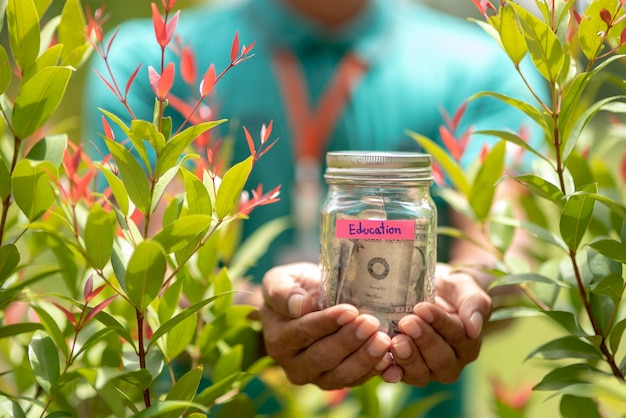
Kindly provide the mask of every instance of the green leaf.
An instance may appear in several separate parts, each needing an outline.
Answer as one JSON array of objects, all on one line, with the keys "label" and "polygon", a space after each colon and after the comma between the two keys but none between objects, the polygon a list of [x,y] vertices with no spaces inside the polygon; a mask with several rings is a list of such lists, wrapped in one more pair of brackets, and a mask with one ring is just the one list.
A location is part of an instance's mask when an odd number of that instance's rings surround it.
[{"label": "green leaf", "polygon": [[35,3],[37,11],[39,16],[43,16],[44,14],[48,9],[52,1],[53,0],[35,0]]},{"label": "green leaf", "polygon": [[45,68],[51,67],[58,66],[61,52],[64,45],[58,44],[51,47],[46,50],[31,64],[26,68],[22,77],[22,84],[30,79],[36,74]]},{"label": "green leaf", "polygon": [[79,0],[67,0],[61,14],[61,21],[59,25],[58,32],[59,43],[64,46],[62,56],[63,64],[78,67],[82,60],[82,54],[75,55],[75,51],[82,48],[86,43],[85,35],[84,33],[86,24],[81,5]]},{"label": "green leaf", "polygon": [[607,257],[611,259],[619,262],[623,264],[626,263],[626,245],[625,245],[618,241],[610,239],[599,239],[589,244],[593,249]]},{"label": "green leaf", "polygon": [[238,203],[252,167],[253,161],[253,157],[251,156],[246,159],[232,166],[224,175],[217,192],[216,201],[215,205],[217,217],[221,220],[228,216]]},{"label": "green leaf", "polygon": [[461,167],[454,161],[446,150],[430,139],[417,133],[408,131],[407,134],[420,144],[419,145],[437,161],[441,166],[443,170],[448,177],[455,188],[465,196],[469,197],[470,186],[465,176]]},{"label": "green leaf", "polygon": [[31,160],[42,161],[48,161],[58,168],[62,165],[65,152],[67,148],[68,138],[67,134],[60,134],[58,135],[53,135],[47,136],[36,143],[27,154],[26,158]]},{"label": "green leaf", "polygon": [[595,58],[598,53],[603,49],[602,38],[600,34],[606,32],[607,26],[601,17],[601,10],[604,9],[611,11],[615,10],[615,0],[594,0],[589,6],[582,17],[578,31],[578,38],[581,48],[587,59],[591,60]]},{"label": "green leaf", "polygon": [[615,354],[619,348],[622,340],[622,337],[626,328],[626,318],[620,321],[615,325],[611,331],[609,341],[611,352]]},{"label": "green leaf", "polygon": [[148,121],[135,119],[131,122],[130,131],[130,138],[134,143],[139,142],[146,141],[151,144],[158,154],[159,154],[165,145],[165,138],[161,132],[159,132],[156,126]]},{"label": "green leaf", "polygon": [[147,307],[158,295],[163,284],[164,277],[166,270],[166,261],[163,249],[157,241],[146,240],[137,245],[128,263],[125,279],[127,295],[132,303],[140,312],[144,312]]},{"label": "green leaf", "polygon": [[147,214],[150,207],[150,188],[146,174],[143,169],[130,152],[122,145],[113,141],[106,141],[107,146],[112,154],[120,173],[121,179],[130,199],[143,214]]},{"label": "green leaf", "polygon": [[43,325],[39,323],[32,323],[25,322],[21,323],[7,325],[3,325],[0,329],[0,339],[11,337],[21,334],[25,333],[29,333],[44,329]]},{"label": "green leaf", "polygon": [[121,324],[115,317],[101,310],[94,318],[104,325],[109,328],[114,329],[117,334],[128,343],[130,344],[133,350],[137,351],[137,349],[133,338],[126,326]]},{"label": "green leaf", "polygon": [[608,296],[612,299],[614,303],[618,302],[622,296],[624,291],[624,279],[618,274],[610,274],[593,284],[591,288],[591,292],[598,295]]},{"label": "green leaf", "polygon": [[[483,130],[481,131],[476,131],[473,135],[487,135],[496,137],[516,145],[525,150],[533,154],[540,159],[551,165],[551,161],[543,150],[538,150],[534,148],[526,141],[521,138],[517,133],[504,131],[494,130]],[[537,114],[542,118],[541,114]],[[507,96],[503,96],[503,101],[505,97]],[[530,107],[531,110],[535,108]],[[495,96],[499,98],[496,94]]]},{"label": "green leaf", "polygon": [[25,69],[37,58],[40,48],[40,39],[39,16],[33,0],[9,0],[7,10],[6,10],[10,43],[13,56],[20,69]]},{"label": "green leaf", "polygon": [[65,93],[73,69],[69,67],[56,67],[48,67],[43,69],[22,85],[16,98],[12,118],[12,124],[18,138],[23,139],[29,136],[42,126],[56,109],[60,103]]},{"label": "green leaf", "polygon": [[195,315],[190,315],[167,332],[167,337],[165,349],[165,355],[172,360],[182,353],[193,340],[197,329],[198,320]]},{"label": "green leaf", "polygon": [[157,165],[156,174],[159,177],[166,171],[175,166],[185,150],[198,136],[212,128],[226,121],[225,119],[222,120],[207,122],[192,126],[186,129],[169,139],[163,148],[161,153],[157,159]]},{"label": "green leaf", "polygon": [[12,71],[11,66],[8,55],[5,49],[0,44],[0,94],[4,93],[8,87],[10,83],[12,75]]},{"label": "green leaf", "polygon": [[207,189],[203,182],[198,179],[193,173],[183,168],[180,168],[183,174],[185,186],[185,196],[187,204],[187,207],[189,214],[202,214],[207,215],[212,213],[212,209],[211,200]]},{"label": "green leaf", "polygon": [[535,390],[558,390],[574,384],[587,383],[592,380],[594,369],[585,364],[574,364],[557,368],[548,373],[542,380],[542,381],[533,388]]},{"label": "green leaf", "polygon": [[491,288],[502,286],[515,285],[526,283],[541,283],[559,286],[562,287],[566,287],[568,284],[547,277],[540,274],[532,273],[521,273],[519,274],[514,274],[501,276],[494,279],[490,285],[490,289]]},{"label": "green leaf", "polygon": [[[27,417],[21,406],[17,402],[12,400],[7,397],[0,395],[0,416],[4,417],[19,418],[27,418]],[[0,22],[3,17],[0,13]],[[0,23],[0,31],[2,26]],[[0,0],[0,4],[2,1]]]},{"label": "green leaf", "polygon": [[42,216],[46,211],[50,209],[56,199],[54,186],[51,184],[58,176],[57,169],[50,162],[40,162],[25,160],[20,160],[17,164],[13,172],[12,181],[12,186],[15,201],[18,206],[31,222],[36,220]]},{"label": "green leaf", "polygon": [[495,187],[502,173],[504,166],[504,160],[506,148],[506,143],[502,141],[495,145],[482,163],[471,187],[471,191],[469,197],[469,201],[475,215],[477,221],[484,222],[488,216],[491,208],[495,191]]},{"label": "green leaf", "polygon": [[179,167],[175,166],[169,170],[164,173],[157,181],[154,185],[152,195],[152,204],[150,208],[150,213],[154,213],[161,202],[162,197],[166,190],[169,185],[175,177],[179,170]]},{"label": "green leaf", "polygon": [[8,277],[12,275],[20,260],[20,254],[17,248],[14,244],[7,244],[0,247],[0,288]]},{"label": "green leaf", "polygon": [[94,205],[89,212],[84,233],[85,248],[87,257],[92,264],[94,268],[101,270],[106,266],[112,253],[116,225],[114,213],[105,211],[100,205]]},{"label": "green leaf", "polygon": [[515,8],[525,35],[530,56],[538,71],[549,81],[555,81],[559,75],[563,66],[565,59],[562,47],[557,37],[550,27],[527,10],[522,6],[509,2],[510,5]]},{"label": "green leaf", "polygon": [[50,337],[41,331],[37,331],[31,340],[28,349],[28,355],[30,364],[36,380],[39,385],[48,395],[52,395],[52,389],[58,381],[60,376],[60,362],[57,350],[55,344]]},{"label": "green leaf", "polygon": [[564,395],[561,399],[560,406],[560,413],[563,418],[576,418],[580,417],[591,418],[601,418],[596,402],[592,398],[568,395]]},{"label": "green leaf", "polygon": [[213,283],[213,291],[216,296],[223,296],[215,301],[214,308],[215,314],[218,315],[226,311],[232,304],[233,297],[232,292],[232,285],[230,277],[226,268],[222,268]]},{"label": "green leaf", "polygon": [[115,198],[115,202],[118,206],[119,210],[124,217],[128,217],[130,208],[128,194],[124,185],[120,179],[113,173],[101,164],[97,163],[98,169],[99,167],[101,173],[103,173]]},{"label": "green leaf", "polygon": [[494,310],[494,311],[490,317],[490,322],[494,322],[502,320],[507,320],[517,318],[533,317],[537,317],[542,315],[542,311],[535,308],[517,307],[513,307],[509,308],[502,308]]},{"label": "green leaf", "polygon": [[514,64],[518,65],[526,55],[528,50],[523,32],[518,21],[517,16],[513,8],[504,6],[500,8],[500,25],[499,29],[500,37],[504,49]]},{"label": "green leaf", "polygon": [[555,321],[571,334],[575,336],[582,337],[586,337],[587,335],[582,329],[578,323],[577,317],[573,313],[564,311],[546,311],[545,314],[549,317]]},{"label": "green leaf", "polygon": [[551,360],[557,360],[565,358],[577,358],[582,359],[597,360],[602,358],[602,354],[598,349],[598,348],[584,341],[577,337],[571,336],[568,336],[559,338],[544,344],[533,351],[527,358],[528,359],[535,357]]},{"label": "green leaf", "polygon": [[257,417],[255,404],[246,393],[239,393],[223,404],[218,411],[217,418],[229,418],[233,417],[242,418],[253,418]]},{"label": "green leaf", "polygon": [[63,355],[67,358],[69,354],[69,351],[65,337],[63,333],[59,327],[56,321],[44,307],[36,305],[32,306],[32,308],[36,313],[45,329],[46,333],[53,339],[57,349],[61,351]]},{"label": "green leaf", "polygon": [[190,215],[181,218],[167,225],[152,238],[156,241],[160,243],[167,254],[174,252],[184,247],[187,242],[196,236],[205,234],[212,223],[212,217],[209,215]]},{"label": "green leaf", "polygon": [[616,311],[616,302],[612,297],[601,294],[595,293],[589,293],[589,300],[590,306],[601,336],[605,337],[609,334],[611,325]]},{"label": "green leaf", "polygon": [[134,418],[156,418],[164,416],[170,416],[170,414],[174,414],[174,416],[181,416],[184,411],[192,410],[201,412],[206,414],[207,412],[206,408],[200,404],[186,401],[174,400],[168,400],[164,401],[161,401],[143,410],[138,414],[134,415]]},{"label": "green leaf", "polygon": [[210,386],[203,390],[196,396],[195,401],[203,405],[212,406],[218,398],[229,392],[234,384],[246,375],[243,373],[239,373],[237,374],[231,375],[220,381],[216,381]]},{"label": "green leaf", "polygon": [[87,351],[101,341],[107,336],[112,333],[116,333],[118,331],[114,328],[103,328],[98,331],[92,335],[80,346],[80,350],[76,353],[74,357],[78,358],[82,353]]},{"label": "green leaf", "polygon": [[242,371],[241,369],[243,356],[243,348],[240,344],[231,348],[228,352],[221,355],[215,365],[213,372],[213,380],[218,381],[225,379]]},{"label": "green leaf", "polygon": [[565,202],[564,195],[560,189],[555,185],[541,177],[534,175],[522,175],[520,176],[511,177],[511,178],[525,187],[534,195],[541,197],[557,205],[561,208],[564,206]]},{"label": "green leaf", "polygon": [[524,230],[531,235],[566,252],[568,251],[568,248],[564,241],[558,236],[547,229],[533,223],[517,219],[505,218],[494,218],[493,220],[506,225],[510,225]]},{"label": "green leaf", "polygon": [[219,296],[215,296],[203,300],[200,302],[186,308],[174,317],[163,324],[155,331],[153,335],[148,344],[148,349],[160,338],[166,334],[174,327],[180,323],[190,315],[192,315],[202,308],[216,300]]},{"label": "green leaf", "polygon": [[266,222],[258,228],[239,245],[237,250],[231,260],[228,269],[230,276],[236,278],[244,277],[248,269],[253,266],[260,257],[265,254],[275,238],[290,227],[291,222],[289,217],[279,217]]},{"label": "green leaf", "polygon": [[[560,224],[560,232],[570,251],[576,251],[587,229],[592,217],[595,201],[586,194],[572,194],[565,204],[561,215]],[[581,187],[581,191],[596,192],[598,187],[594,184]]]},{"label": "green leaf", "polygon": [[564,139],[562,143],[562,157],[563,161],[566,161],[576,144],[581,133],[593,116],[615,101],[626,98],[626,96],[613,96],[598,101],[588,106],[586,106],[584,111],[581,115],[576,117],[574,125],[568,133],[568,131],[564,132]]},{"label": "green leaf", "polygon": [[0,156],[0,200],[4,200],[10,195],[12,191],[11,186],[11,175],[8,168]]},{"label": "green leaf", "polygon": [[[166,398],[166,401],[177,400],[188,401],[192,401],[197,393],[203,372],[203,367],[198,367],[191,370],[181,377],[170,390]],[[163,416],[166,418],[176,418],[180,416],[179,414],[171,413]]]}]

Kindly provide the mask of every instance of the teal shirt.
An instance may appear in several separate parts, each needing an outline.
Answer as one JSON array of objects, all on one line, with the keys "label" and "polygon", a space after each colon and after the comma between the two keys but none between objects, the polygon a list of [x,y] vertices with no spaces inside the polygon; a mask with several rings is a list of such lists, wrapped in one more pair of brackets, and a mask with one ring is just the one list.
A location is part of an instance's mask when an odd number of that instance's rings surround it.
[{"label": "teal shirt", "polygon": [[[271,58],[277,48],[287,47],[296,54],[301,63],[314,107],[345,52],[349,50],[358,54],[369,66],[343,110],[328,142],[327,150],[418,150],[417,143],[405,133],[409,129],[440,142],[439,127],[444,124],[442,109],[451,114],[473,94],[483,91],[493,91],[525,99],[529,98],[526,88],[497,43],[475,25],[411,2],[376,0],[355,21],[332,33],[324,31],[293,11],[279,6],[280,0],[250,0],[241,6],[221,9],[206,7],[182,11],[176,34],[196,52],[200,74],[213,62],[219,72],[228,65],[232,40],[237,30],[242,44],[256,43],[252,58],[233,69],[217,84],[213,104],[217,118],[226,118],[236,123],[235,160],[239,161],[250,154],[240,126],[244,125],[257,138],[262,124],[274,120],[273,138],[279,138],[278,144],[256,164],[249,183],[252,188],[261,182],[266,190],[282,184],[281,202],[256,209],[244,224],[244,234],[248,235],[265,222],[291,213],[295,158],[289,126]],[[144,63],[131,92],[129,103],[138,117],[151,120],[154,102],[147,75],[147,65],[159,68],[160,52],[150,20],[128,22],[121,27],[108,58],[114,73],[123,84],[139,64]],[[529,122],[522,113],[490,97],[470,102],[459,132],[471,125],[473,129],[518,129]],[[92,73],[85,89],[86,139],[91,145],[90,153],[96,157],[107,148],[96,133],[101,131],[99,106],[122,116],[128,115],[99,78]],[[276,250],[292,244],[294,231],[288,231],[279,237],[253,273],[258,281],[266,269],[277,263]],[[486,138],[474,138],[464,156],[464,164],[475,161]],[[178,78],[172,91],[178,98],[190,97],[189,88]],[[454,417],[460,414],[458,403],[453,402],[450,410],[434,416]],[[105,74],[103,63],[98,57],[93,62],[100,73]],[[180,115],[173,114],[175,121],[181,122]],[[445,211],[442,207],[440,218],[445,219]]]}]

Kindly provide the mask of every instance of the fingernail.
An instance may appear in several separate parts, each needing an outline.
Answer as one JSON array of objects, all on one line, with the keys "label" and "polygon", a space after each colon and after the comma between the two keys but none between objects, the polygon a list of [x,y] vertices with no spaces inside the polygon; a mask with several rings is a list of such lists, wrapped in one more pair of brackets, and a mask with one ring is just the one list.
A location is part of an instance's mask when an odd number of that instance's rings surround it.
[{"label": "fingernail", "polygon": [[376,330],[376,329],[371,323],[367,321],[363,321],[358,327],[356,331],[356,338],[363,341],[369,338]]},{"label": "fingernail", "polygon": [[408,320],[410,321],[406,321],[402,328],[402,331],[407,335],[413,339],[416,339],[421,336],[422,332],[422,330],[420,326],[417,321],[418,320]]},{"label": "fingernail", "polygon": [[403,339],[403,340],[394,345],[394,352],[396,356],[402,359],[406,359],[410,357],[412,353],[412,350],[408,341]]},{"label": "fingernail", "polygon": [[383,380],[389,383],[396,383],[400,382],[403,376],[401,370],[398,368],[393,367],[384,372],[382,376]]},{"label": "fingernail", "polygon": [[481,314],[477,312],[475,312],[470,316],[470,320],[473,325],[476,332],[476,336],[477,338],[480,334],[482,330],[483,322],[483,318]]},{"label": "fingernail", "polygon": [[386,344],[384,340],[377,338],[376,337],[369,346],[368,349],[368,353],[373,357],[382,357],[387,351],[388,353],[388,344]]},{"label": "fingernail", "polygon": [[428,309],[425,309],[419,313],[419,316],[426,322],[430,324],[433,322],[433,316],[432,312]]},{"label": "fingernail", "polygon": [[354,312],[349,310],[344,312],[337,318],[337,323],[339,326],[343,326],[355,319],[357,315],[358,314]]},{"label": "fingernail", "polygon": [[294,294],[289,297],[288,304],[288,312],[293,318],[297,318],[301,317],[302,311],[302,307],[304,298],[303,295],[298,294]]}]

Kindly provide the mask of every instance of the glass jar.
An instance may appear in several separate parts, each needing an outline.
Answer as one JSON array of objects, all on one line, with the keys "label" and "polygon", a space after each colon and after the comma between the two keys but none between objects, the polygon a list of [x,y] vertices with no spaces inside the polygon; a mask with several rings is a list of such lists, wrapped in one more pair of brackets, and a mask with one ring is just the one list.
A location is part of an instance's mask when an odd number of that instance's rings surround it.
[{"label": "glass jar", "polygon": [[429,154],[401,152],[341,151],[328,153],[326,157],[327,167],[324,177],[329,187],[322,211],[321,226],[322,308],[345,302],[354,305],[362,312],[374,315],[381,321],[381,329],[391,335],[398,334],[398,320],[411,312],[415,304],[424,300],[432,301],[434,297],[434,274],[436,262],[436,236],[437,214],[429,189],[432,184],[431,158]]}]

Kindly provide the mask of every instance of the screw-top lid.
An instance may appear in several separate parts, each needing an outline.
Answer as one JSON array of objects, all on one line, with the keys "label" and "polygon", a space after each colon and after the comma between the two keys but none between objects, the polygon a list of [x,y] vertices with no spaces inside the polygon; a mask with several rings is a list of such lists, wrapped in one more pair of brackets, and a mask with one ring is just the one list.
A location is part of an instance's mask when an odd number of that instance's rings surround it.
[{"label": "screw-top lid", "polygon": [[410,152],[355,151],[339,151],[327,153],[326,158],[327,167],[324,178],[330,183],[350,181],[389,181],[415,183],[432,183],[431,158],[429,154]]}]

